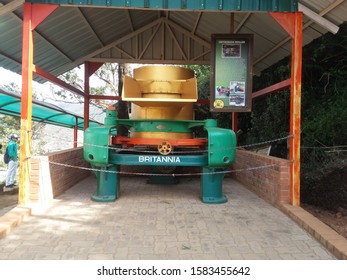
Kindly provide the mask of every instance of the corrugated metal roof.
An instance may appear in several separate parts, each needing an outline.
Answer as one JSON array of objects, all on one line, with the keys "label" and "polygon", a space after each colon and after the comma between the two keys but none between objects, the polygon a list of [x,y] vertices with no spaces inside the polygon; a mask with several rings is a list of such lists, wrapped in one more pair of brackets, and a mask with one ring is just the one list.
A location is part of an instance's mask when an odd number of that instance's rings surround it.
[{"label": "corrugated metal roof", "polygon": [[[84,126],[84,118],[80,116],[52,104],[39,101],[33,99],[32,114],[32,120],[34,121],[70,128],[74,128],[77,120],[78,130],[83,130]],[[0,87],[0,114],[4,114],[13,116],[20,117],[21,111],[21,95],[9,91]],[[97,121],[90,120],[89,126],[91,127],[101,125]]]},{"label": "corrugated metal roof", "polygon": [[[234,14],[234,27],[238,33],[254,33],[254,73],[259,74],[262,70],[285,57],[291,54],[291,41],[286,33],[273,19],[269,14],[257,10],[285,10],[296,5],[297,1],[197,1],[145,1],[141,0],[123,1],[57,1],[47,0],[51,3],[66,3],[50,15],[35,31],[34,63],[41,68],[57,76],[87,61],[139,63],[210,64],[210,55],[209,51],[211,34],[216,33],[228,33],[230,29],[230,13],[228,3],[241,3],[246,10],[250,7],[256,7],[257,11],[248,12],[238,9]],[[22,4],[16,9],[0,16],[0,66],[21,74],[22,21],[23,15]],[[339,25],[347,20],[347,1],[339,0],[302,0],[297,2],[310,9],[315,13],[334,24]],[[304,16],[303,44],[307,44],[328,31],[321,25]],[[0,14],[2,9],[11,0],[0,0]],[[91,3],[105,5],[97,8],[90,6]],[[105,7],[107,2],[120,7]],[[148,9],[138,8],[142,5],[151,5]],[[161,5],[167,5],[168,9],[163,9]],[[200,8],[191,10],[189,7]],[[217,11],[210,9],[218,7]]]},{"label": "corrugated metal roof", "polygon": [[227,1],[219,0],[220,1],[178,0],[143,0],[121,1],[97,0],[80,0],[76,1],[70,0],[28,0],[25,2],[54,4],[67,5],[80,5],[89,6],[112,7],[124,8],[155,9],[187,10],[198,10],[217,11],[221,10],[228,11],[279,11],[292,12],[297,11],[297,0],[274,0],[270,1],[256,0],[248,1],[250,0]]}]

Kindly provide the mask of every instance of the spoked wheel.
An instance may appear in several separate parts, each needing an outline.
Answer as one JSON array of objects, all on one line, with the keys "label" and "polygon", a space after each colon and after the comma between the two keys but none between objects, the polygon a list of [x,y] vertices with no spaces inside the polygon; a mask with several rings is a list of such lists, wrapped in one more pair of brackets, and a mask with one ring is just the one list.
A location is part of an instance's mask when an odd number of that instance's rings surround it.
[{"label": "spoked wheel", "polygon": [[162,155],[166,155],[170,154],[173,150],[173,147],[170,142],[164,141],[158,145],[158,152]]}]

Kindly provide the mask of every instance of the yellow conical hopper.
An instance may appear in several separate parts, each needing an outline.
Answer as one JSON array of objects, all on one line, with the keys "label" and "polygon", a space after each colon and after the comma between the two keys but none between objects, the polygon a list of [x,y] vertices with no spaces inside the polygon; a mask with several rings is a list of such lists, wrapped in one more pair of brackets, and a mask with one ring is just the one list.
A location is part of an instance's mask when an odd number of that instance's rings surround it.
[{"label": "yellow conical hopper", "polygon": [[[130,119],[181,120],[194,120],[193,103],[197,101],[197,82],[193,71],[185,68],[173,66],[144,66],[134,70],[134,78],[126,76],[123,83],[123,93],[122,100],[132,102]],[[130,137],[149,138],[156,138],[163,139],[168,138],[173,139],[177,139],[181,138],[186,139],[193,138],[192,133],[164,132],[133,132]]]}]

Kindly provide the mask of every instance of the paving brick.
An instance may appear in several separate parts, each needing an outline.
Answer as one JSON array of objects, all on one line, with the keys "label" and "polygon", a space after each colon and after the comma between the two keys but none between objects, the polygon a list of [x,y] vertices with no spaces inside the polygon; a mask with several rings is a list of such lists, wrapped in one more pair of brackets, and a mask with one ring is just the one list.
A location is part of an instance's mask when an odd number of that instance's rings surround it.
[{"label": "paving brick", "polygon": [[[8,234],[0,242],[0,259],[128,259],[132,260],[141,259],[256,259],[334,259],[335,257],[314,238],[297,224],[307,218],[312,219],[306,213],[291,207],[282,211],[272,206],[231,178],[225,178],[223,187],[225,194],[230,198],[226,204],[211,205],[202,203],[199,198],[200,188],[199,178],[182,178],[180,184],[174,186],[148,185],[143,177],[122,177],[120,198],[111,203],[100,203],[92,201],[89,197],[95,192],[96,184],[95,177],[91,176],[60,195],[47,209],[39,214],[34,213]],[[345,246],[332,236],[327,243],[333,252],[334,245]],[[299,215],[296,222],[289,218],[290,213]],[[330,237],[327,232],[322,228],[315,231]],[[315,221],[309,221],[312,225],[317,226]]]}]

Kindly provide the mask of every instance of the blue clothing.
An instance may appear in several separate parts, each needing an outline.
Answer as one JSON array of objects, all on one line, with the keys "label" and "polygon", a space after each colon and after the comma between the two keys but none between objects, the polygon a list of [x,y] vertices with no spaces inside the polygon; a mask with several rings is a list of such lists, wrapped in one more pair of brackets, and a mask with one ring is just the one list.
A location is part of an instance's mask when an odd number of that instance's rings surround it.
[{"label": "blue clothing", "polygon": [[18,161],[18,146],[17,142],[16,142],[13,140],[11,140],[8,145],[8,152],[10,160]]}]

